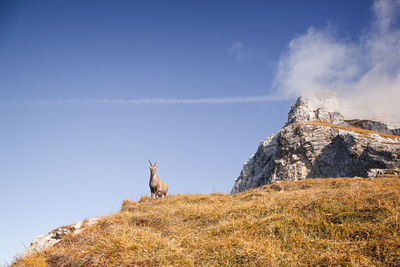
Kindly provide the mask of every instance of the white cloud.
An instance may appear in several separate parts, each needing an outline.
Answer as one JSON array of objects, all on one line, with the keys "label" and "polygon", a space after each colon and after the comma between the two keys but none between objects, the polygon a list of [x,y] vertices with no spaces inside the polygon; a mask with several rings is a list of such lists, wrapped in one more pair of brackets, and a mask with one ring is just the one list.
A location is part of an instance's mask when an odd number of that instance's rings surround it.
[{"label": "white cloud", "polygon": [[337,38],[333,30],[329,27],[321,29],[310,27],[306,33],[295,38],[290,42],[288,50],[281,58],[278,65],[274,83],[274,87],[277,94],[283,97],[296,97],[300,95],[311,96],[316,96],[318,91],[329,89],[336,93],[337,98],[335,110],[342,112],[347,117],[365,118],[387,120],[400,120],[400,30],[395,27],[400,5],[400,0],[376,0],[373,5],[374,17],[370,30],[359,38],[359,42],[353,43]]},{"label": "white cloud", "polygon": [[245,53],[243,49],[244,46],[243,43],[236,41],[231,46],[231,47],[226,50],[229,55],[234,56],[239,62],[242,59]]},{"label": "white cloud", "polygon": [[229,55],[233,57],[238,61],[247,60],[245,59],[260,60],[265,60],[268,58],[265,50],[263,50],[253,47],[249,47],[245,46],[242,42],[236,41],[226,50],[226,51]]}]

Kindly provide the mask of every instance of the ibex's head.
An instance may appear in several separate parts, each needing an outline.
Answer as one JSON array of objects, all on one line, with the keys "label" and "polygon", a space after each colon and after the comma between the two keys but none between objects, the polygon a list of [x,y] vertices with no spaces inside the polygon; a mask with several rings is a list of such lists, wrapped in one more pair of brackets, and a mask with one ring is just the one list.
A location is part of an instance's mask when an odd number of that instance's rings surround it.
[{"label": "ibex's head", "polygon": [[155,175],[156,173],[157,166],[155,161],[154,165],[152,165],[152,164],[149,159],[150,166],[149,164],[149,168],[150,170],[152,175]]}]

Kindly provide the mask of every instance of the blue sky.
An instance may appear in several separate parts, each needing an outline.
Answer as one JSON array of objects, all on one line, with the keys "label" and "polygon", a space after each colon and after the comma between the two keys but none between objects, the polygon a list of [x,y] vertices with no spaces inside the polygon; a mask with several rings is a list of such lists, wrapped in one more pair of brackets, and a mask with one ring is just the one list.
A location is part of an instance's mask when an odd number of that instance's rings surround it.
[{"label": "blue sky", "polygon": [[[147,160],[158,161],[158,175],[170,186],[170,194],[229,192],[245,161],[255,152],[260,141],[278,130],[285,122],[290,105],[295,99],[294,95],[274,100],[277,91],[273,86],[279,60],[292,40],[307,31],[309,27],[334,29],[335,35],[347,42],[356,42],[371,24],[373,2],[368,0],[302,1],[30,1],[2,1],[0,3],[0,182],[0,199],[2,215],[0,226],[0,263],[23,250],[35,236],[46,233],[57,227],[85,219],[117,212],[124,198],[136,200],[150,192],[148,186],[149,172]],[[272,96],[271,100],[259,96]]]}]

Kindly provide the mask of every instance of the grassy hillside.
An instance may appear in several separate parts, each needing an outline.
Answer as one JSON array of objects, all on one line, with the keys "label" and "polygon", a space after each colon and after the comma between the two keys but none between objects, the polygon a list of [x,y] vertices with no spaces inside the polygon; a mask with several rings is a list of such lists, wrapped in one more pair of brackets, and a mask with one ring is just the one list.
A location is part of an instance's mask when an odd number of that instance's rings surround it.
[{"label": "grassy hillside", "polygon": [[310,179],[298,181],[286,181],[235,195],[215,193],[208,195],[179,195],[158,199],[143,197],[137,203],[125,199],[120,212],[102,219],[97,225],[87,227],[80,235],[68,235],[54,247],[36,255],[15,261],[15,266],[158,266],[173,265],[178,266],[211,265],[236,266],[248,265],[252,266],[329,265],[352,265],[357,266],[400,265],[400,178],[391,178],[361,179],[351,178],[321,179]]}]

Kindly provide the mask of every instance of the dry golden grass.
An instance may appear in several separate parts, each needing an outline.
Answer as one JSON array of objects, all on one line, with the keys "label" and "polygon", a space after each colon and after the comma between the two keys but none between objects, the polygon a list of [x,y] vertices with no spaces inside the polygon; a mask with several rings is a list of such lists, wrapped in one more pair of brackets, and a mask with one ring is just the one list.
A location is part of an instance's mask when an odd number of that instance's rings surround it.
[{"label": "dry golden grass", "polygon": [[393,139],[400,141],[400,136],[386,134],[370,130],[367,130],[359,128],[342,126],[332,124],[324,122],[316,121],[305,121],[297,124],[300,125],[305,125],[303,124],[310,125],[316,125],[329,126],[329,127],[343,130],[355,132],[360,134],[364,137],[369,138],[373,138],[369,135],[371,134],[376,134],[384,138],[388,138]]},{"label": "dry golden grass", "polygon": [[391,169],[386,169],[383,174],[378,175],[378,178],[400,178],[400,168],[393,168]]},{"label": "dry golden grass", "polygon": [[28,257],[18,261],[15,265],[23,267],[29,267],[33,266],[38,267],[47,267],[48,265],[45,258],[38,254]]},{"label": "dry golden grass", "polygon": [[206,195],[179,195],[153,199],[143,196],[137,203],[125,199],[120,212],[103,219],[96,225],[87,227],[80,235],[68,235],[54,247],[33,256],[17,260],[14,266],[36,266],[29,263],[36,262],[45,263],[49,266],[220,266],[259,266],[330,265],[361,266],[400,265],[400,178],[367,179],[343,178],[311,179],[281,182],[235,195],[217,193]]}]

